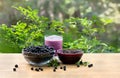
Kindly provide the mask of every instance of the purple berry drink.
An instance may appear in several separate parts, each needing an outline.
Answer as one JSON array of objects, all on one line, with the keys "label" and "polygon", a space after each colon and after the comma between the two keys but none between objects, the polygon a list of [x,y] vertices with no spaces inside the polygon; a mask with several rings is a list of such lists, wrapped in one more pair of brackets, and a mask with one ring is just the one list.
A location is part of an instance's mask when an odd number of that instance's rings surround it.
[{"label": "purple berry drink", "polygon": [[57,50],[62,49],[62,46],[63,40],[62,36],[55,35],[51,35],[49,36],[45,36],[45,45],[53,47],[56,51],[55,55],[56,53],[57,55]]}]

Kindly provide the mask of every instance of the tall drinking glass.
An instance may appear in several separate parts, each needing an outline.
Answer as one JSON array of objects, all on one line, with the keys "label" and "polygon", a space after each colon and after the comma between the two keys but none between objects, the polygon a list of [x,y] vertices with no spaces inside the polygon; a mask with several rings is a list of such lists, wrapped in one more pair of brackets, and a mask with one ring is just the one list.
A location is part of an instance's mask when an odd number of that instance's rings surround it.
[{"label": "tall drinking glass", "polygon": [[49,36],[45,36],[45,45],[53,47],[55,50],[55,55],[57,55],[57,50],[62,49],[63,37],[59,35],[47,35]]}]

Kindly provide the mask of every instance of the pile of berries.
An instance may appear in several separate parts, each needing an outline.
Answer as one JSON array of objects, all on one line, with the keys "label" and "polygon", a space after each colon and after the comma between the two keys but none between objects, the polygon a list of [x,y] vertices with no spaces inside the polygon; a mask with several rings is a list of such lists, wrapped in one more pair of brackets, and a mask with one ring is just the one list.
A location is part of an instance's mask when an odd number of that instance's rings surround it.
[{"label": "pile of berries", "polygon": [[83,52],[80,50],[76,50],[72,49],[68,50],[70,49],[66,50],[65,48],[62,52],[67,54],[71,54],[71,53],[75,54]]},{"label": "pile of berries", "polygon": [[54,54],[54,48],[44,45],[45,46],[30,46],[26,48],[23,49],[23,54],[27,55],[25,54],[29,55],[33,54],[38,55],[45,55],[43,54],[47,55],[45,54],[52,55]]}]

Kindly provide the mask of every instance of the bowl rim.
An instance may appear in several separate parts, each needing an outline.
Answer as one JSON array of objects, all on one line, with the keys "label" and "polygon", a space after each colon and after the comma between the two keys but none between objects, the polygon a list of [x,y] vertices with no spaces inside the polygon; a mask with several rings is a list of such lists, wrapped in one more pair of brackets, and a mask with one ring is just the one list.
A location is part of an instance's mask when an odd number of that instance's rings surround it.
[{"label": "bowl rim", "polygon": [[[49,54],[49,52],[45,53],[36,53],[25,51],[23,48],[22,50],[22,54],[27,54],[28,53],[32,55],[39,55],[44,54],[42,55],[46,54]],[[53,50],[54,52],[53,53],[55,53],[55,50]],[[54,55],[55,54],[53,54],[53,55]]]},{"label": "bowl rim", "polygon": [[22,50],[22,55],[25,57],[32,57],[36,58],[37,56],[37,58],[46,57],[53,57],[54,54],[44,53],[38,53],[40,54],[36,53],[31,53],[23,51]]},{"label": "bowl rim", "polygon": [[[61,55],[59,54],[64,55],[83,55],[83,51],[79,49],[61,49],[57,50],[57,54],[58,54]],[[67,53],[59,52],[59,51],[63,51],[64,50],[79,50],[81,52],[75,53]]]}]

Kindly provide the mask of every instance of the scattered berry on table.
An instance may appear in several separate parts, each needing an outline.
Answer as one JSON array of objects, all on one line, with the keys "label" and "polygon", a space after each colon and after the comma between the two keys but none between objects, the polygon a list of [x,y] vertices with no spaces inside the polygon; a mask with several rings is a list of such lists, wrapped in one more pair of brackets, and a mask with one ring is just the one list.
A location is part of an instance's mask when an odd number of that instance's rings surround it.
[{"label": "scattered berry on table", "polygon": [[18,68],[18,65],[16,63],[15,68]]},{"label": "scattered berry on table", "polygon": [[53,69],[53,72],[56,72],[56,69]]},{"label": "scattered berry on table", "polygon": [[89,68],[94,66],[92,65],[94,64],[89,64],[88,66]]},{"label": "scattered berry on table", "polygon": [[33,66],[32,68],[31,66],[31,70],[34,70]]},{"label": "scattered berry on table", "polygon": [[62,69],[62,66],[59,68]]},{"label": "scattered berry on table", "polygon": [[63,66],[63,70],[66,71],[66,66]]},{"label": "scattered berry on table", "polygon": [[55,66],[54,69],[57,69],[57,66]]},{"label": "scattered berry on table", "polygon": [[64,71],[66,71],[66,68],[64,68]]},{"label": "scattered berry on table", "polygon": [[16,68],[13,68],[13,71],[16,71]]}]

